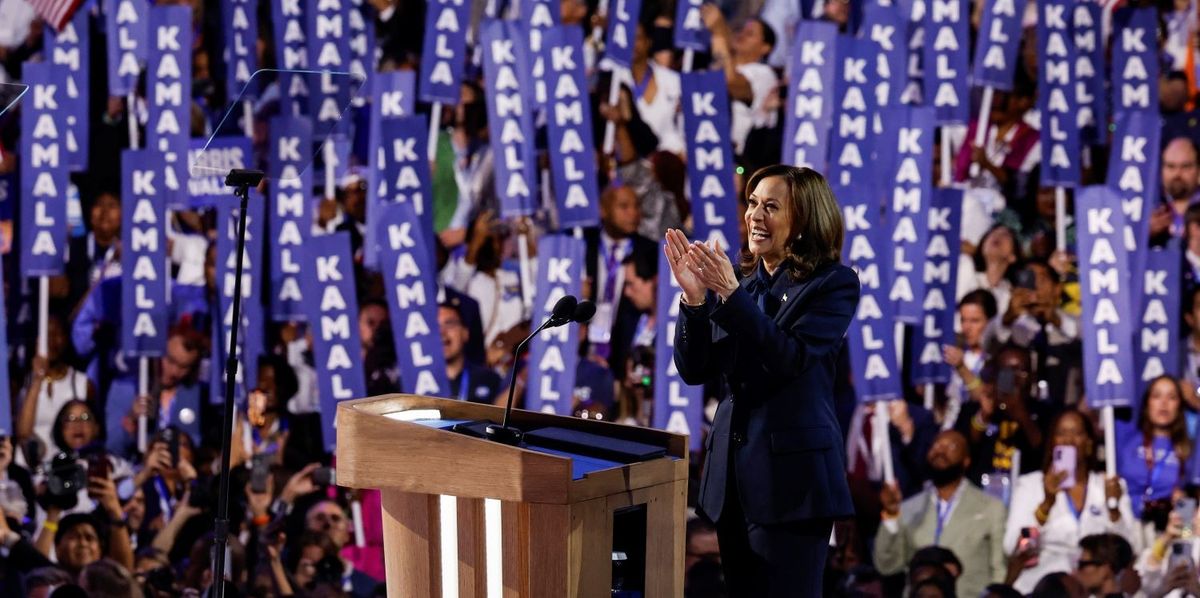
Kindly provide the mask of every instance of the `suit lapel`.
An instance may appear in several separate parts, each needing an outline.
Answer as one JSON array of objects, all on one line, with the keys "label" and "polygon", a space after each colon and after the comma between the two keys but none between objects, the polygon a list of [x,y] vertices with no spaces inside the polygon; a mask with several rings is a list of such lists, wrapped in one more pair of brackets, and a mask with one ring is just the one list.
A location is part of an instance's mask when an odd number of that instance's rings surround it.
[{"label": "suit lapel", "polygon": [[813,283],[820,279],[824,278],[824,273],[819,273],[812,275],[801,281],[795,281],[786,270],[777,279],[770,292],[780,304],[774,319],[777,323],[783,323],[794,306],[803,302],[809,292],[814,288]]}]

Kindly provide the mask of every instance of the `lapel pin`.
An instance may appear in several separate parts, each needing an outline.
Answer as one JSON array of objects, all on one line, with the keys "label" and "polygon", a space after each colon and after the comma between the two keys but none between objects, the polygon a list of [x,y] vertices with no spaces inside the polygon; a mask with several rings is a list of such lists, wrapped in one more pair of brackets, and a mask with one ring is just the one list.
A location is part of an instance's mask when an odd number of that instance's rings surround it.
[{"label": "lapel pin", "polygon": [[785,292],[782,297],[782,301],[785,302],[787,302],[788,298],[787,294]]}]

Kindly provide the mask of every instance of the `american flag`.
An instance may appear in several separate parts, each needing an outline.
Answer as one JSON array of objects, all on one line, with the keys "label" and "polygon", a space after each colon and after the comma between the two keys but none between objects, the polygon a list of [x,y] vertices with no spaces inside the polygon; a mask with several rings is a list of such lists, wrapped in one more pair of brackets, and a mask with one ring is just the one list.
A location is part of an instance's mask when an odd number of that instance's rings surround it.
[{"label": "american flag", "polygon": [[82,0],[26,0],[42,18],[43,20],[57,31],[61,31],[70,20],[82,2]]}]

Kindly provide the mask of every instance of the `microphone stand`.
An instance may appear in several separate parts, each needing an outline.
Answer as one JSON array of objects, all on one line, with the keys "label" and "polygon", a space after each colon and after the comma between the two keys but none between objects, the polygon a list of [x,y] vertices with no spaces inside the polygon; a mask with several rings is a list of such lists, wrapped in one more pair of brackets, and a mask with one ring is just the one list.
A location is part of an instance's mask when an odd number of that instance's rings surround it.
[{"label": "microphone stand", "polygon": [[232,322],[224,373],[225,380],[224,409],[217,509],[214,527],[213,567],[212,571],[213,585],[209,594],[215,598],[223,598],[225,594],[225,568],[229,529],[229,517],[228,513],[232,432],[234,420],[234,399],[235,381],[238,364],[236,353],[242,297],[241,287],[243,272],[243,258],[245,249],[249,187],[258,187],[264,176],[263,171],[240,169],[232,169],[226,177],[225,184],[234,187],[234,194],[240,199],[237,230],[236,253],[236,264],[232,305]]},{"label": "microphone stand", "polygon": [[507,402],[502,424],[498,426],[494,424],[488,425],[485,429],[485,433],[488,439],[512,446],[519,446],[523,438],[523,432],[517,428],[509,426],[509,420],[514,398],[515,388],[515,380],[517,373],[519,356],[529,341],[542,331],[553,324],[556,326],[565,323],[556,318],[550,317],[541,326],[528,336],[516,347],[510,377]]}]

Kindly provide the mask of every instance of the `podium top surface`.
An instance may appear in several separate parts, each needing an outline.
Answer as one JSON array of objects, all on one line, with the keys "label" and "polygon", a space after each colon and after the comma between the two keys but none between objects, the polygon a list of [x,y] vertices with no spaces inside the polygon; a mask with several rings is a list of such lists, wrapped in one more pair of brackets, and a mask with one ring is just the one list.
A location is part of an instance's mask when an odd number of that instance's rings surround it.
[{"label": "podium top surface", "polygon": [[541,447],[514,447],[449,430],[455,423],[480,420],[501,421],[504,409],[490,405],[412,395],[394,394],[339,403],[336,448],[339,485],[362,488],[395,488],[410,492],[540,503],[566,504],[687,478],[687,436],[658,430],[513,409],[510,424],[526,431],[552,426],[617,439],[639,442],[664,448],[666,457],[628,464],[561,450]]}]

